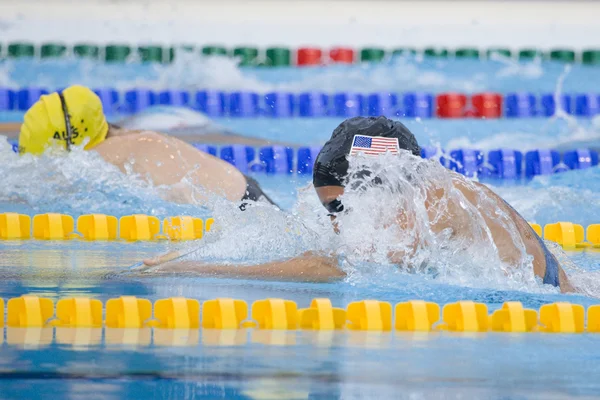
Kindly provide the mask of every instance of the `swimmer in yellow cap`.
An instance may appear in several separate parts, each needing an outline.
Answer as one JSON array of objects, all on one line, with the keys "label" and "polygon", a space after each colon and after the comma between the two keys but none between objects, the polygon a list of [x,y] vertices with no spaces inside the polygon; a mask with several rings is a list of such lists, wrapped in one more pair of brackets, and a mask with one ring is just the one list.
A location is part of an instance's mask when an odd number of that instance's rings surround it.
[{"label": "swimmer in yellow cap", "polygon": [[211,194],[216,194],[224,197],[231,201],[241,201],[248,200],[273,202],[263,192],[256,181],[244,175],[232,165],[200,150],[176,138],[155,132],[127,130],[108,123],[105,117],[100,99],[94,92],[84,86],[74,85],[62,91],[44,95],[26,112],[19,136],[19,153],[38,155],[50,148],[61,148],[70,151],[76,146],[84,146],[85,150],[94,150],[108,162],[116,166],[123,172],[132,171],[156,186],[162,188],[161,195],[165,200],[181,203],[201,203]]}]

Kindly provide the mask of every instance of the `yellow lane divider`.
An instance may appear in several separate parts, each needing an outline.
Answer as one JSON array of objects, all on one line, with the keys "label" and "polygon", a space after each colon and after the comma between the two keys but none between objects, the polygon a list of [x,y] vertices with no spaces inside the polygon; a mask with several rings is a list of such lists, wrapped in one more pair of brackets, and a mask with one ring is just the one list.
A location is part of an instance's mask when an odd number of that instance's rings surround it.
[{"label": "yellow lane divider", "polygon": [[[179,297],[158,300],[153,304],[148,300],[129,295],[107,300],[104,311],[100,300],[85,298],[69,298],[58,300],[55,311],[53,300],[30,295],[25,295],[7,301],[7,326],[12,327],[97,327],[138,329],[147,328],[180,329],[235,329],[252,328],[260,330],[311,330],[390,331],[394,328],[399,331],[504,332],[600,333],[600,305],[590,306],[587,311],[587,327],[585,326],[586,311],[582,305],[560,302],[543,305],[539,311],[524,308],[520,302],[508,302],[490,315],[486,304],[469,301],[461,301],[441,306],[435,303],[416,300],[396,304],[393,312],[390,302],[371,300],[351,302],[345,309],[332,307],[330,299],[313,299],[309,308],[299,309],[296,303],[289,300],[272,298],[254,301],[250,309],[244,300],[224,298],[208,300],[201,304],[198,300]],[[4,303],[0,302],[2,310],[4,316]],[[5,323],[0,318],[0,328]]]},{"label": "yellow lane divider", "polygon": [[204,220],[189,216],[177,216],[165,218],[162,223],[162,234],[161,230],[161,223],[157,217],[139,214],[122,217],[118,219],[114,216],[99,214],[81,215],[76,221],[69,215],[51,213],[36,215],[32,218],[27,215],[12,213],[2,213],[0,217],[0,239],[9,240],[16,240],[32,238],[42,240],[67,240],[71,239],[98,240],[112,240],[121,239],[131,241],[166,239],[171,240],[192,240],[201,239],[205,233],[210,231],[214,222],[212,218]]},{"label": "yellow lane divider", "polygon": [[562,246],[563,248],[571,250],[589,248],[600,248],[600,224],[592,224],[588,226],[585,233],[582,225],[569,222],[556,222],[544,226],[543,230],[539,224],[529,223],[537,234],[547,240],[555,242]]},{"label": "yellow lane divider", "polygon": [[[0,239],[9,240],[27,239],[31,238],[43,240],[65,240],[77,238],[87,240],[112,240],[121,239],[131,241],[142,241],[163,239],[174,240],[192,240],[201,239],[205,233],[210,231],[214,222],[213,218],[203,219],[188,216],[176,216],[165,218],[161,223],[157,217],[139,214],[124,216],[119,219],[113,216],[101,214],[80,215],[75,224],[73,217],[67,215],[50,213],[46,214],[35,215],[32,220],[31,216],[14,213],[2,213],[0,217]],[[541,237],[559,244],[566,249],[600,248],[600,224],[590,224],[586,229],[581,225],[568,222],[556,222],[542,226],[534,223],[530,223],[535,232]]]}]

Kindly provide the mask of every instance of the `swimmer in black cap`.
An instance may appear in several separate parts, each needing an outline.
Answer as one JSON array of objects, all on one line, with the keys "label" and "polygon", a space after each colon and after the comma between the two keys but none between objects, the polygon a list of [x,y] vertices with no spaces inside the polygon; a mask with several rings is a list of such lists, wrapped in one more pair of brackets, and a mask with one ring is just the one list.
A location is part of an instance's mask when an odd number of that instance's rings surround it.
[{"label": "swimmer in black cap", "polygon": [[[454,190],[463,195],[458,198],[448,196],[443,187],[434,187],[427,192],[425,204],[431,224],[430,228],[434,233],[451,232],[453,236],[470,239],[474,233],[464,227],[472,226],[473,218],[463,203],[467,202],[473,207],[492,207],[508,216],[507,220],[500,221],[483,213],[482,229],[489,232],[501,260],[509,265],[518,265],[522,255],[506,225],[508,225],[519,234],[528,255],[532,256],[534,273],[543,279],[544,283],[560,287],[563,292],[574,291],[555,257],[529,225],[510,205],[484,185],[471,181],[460,175],[449,170],[445,170]],[[382,117],[355,117],[342,122],[335,130],[318,155],[314,167],[313,182],[317,195],[334,221],[337,214],[345,211],[342,198],[348,179],[348,156],[352,154],[353,145],[368,143],[363,148],[375,148],[392,153],[407,152],[420,157],[420,148],[414,136],[402,123]],[[345,276],[334,258],[307,253],[299,257],[250,267],[220,266],[201,265],[196,262],[178,262],[159,266],[156,272],[188,272],[232,277],[310,281],[326,281]],[[406,218],[398,218],[396,222],[404,232],[413,228]],[[146,265],[155,265],[170,259],[147,260]],[[442,216],[435,204],[445,203]],[[482,193],[486,201],[485,205],[479,204]],[[379,177],[372,177],[371,181],[376,183]],[[391,262],[395,262],[394,255],[390,255]]]},{"label": "swimmer in black cap", "polygon": [[334,130],[329,141],[327,141],[318,155],[314,164],[313,181],[317,194],[329,212],[333,214],[343,211],[343,206],[339,198],[343,194],[349,166],[348,157],[355,141],[365,140],[369,141],[369,138],[386,138],[379,145],[381,149],[396,152],[403,150],[408,151],[416,156],[420,156],[420,148],[414,136],[402,123],[383,117],[355,117],[345,121]]}]

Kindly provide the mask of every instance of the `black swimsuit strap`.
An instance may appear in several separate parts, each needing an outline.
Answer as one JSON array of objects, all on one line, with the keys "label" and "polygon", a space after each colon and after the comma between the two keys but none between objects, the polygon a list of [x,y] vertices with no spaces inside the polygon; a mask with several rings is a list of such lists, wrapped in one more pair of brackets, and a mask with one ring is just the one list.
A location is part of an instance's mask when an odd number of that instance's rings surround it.
[{"label": "black swimsuit strap", "polygon": [[263,198],[271,204],[279,208],[280,208],[277,204],[264,193],[260,187],[259,183],[254,179],[248,176],[244,175],[247,183],[245,193],[241,200],[242,200],[242,204],[240,205],[240,209],[245,210],[247,203],[244,202],[245,200],[258,201]]}]

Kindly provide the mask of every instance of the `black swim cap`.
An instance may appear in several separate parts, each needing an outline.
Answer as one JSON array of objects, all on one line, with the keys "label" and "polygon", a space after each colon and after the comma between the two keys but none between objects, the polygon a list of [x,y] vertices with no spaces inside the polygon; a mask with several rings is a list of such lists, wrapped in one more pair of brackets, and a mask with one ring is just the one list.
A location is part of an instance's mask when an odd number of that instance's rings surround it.
[{"label": "black swim cap", "polygon": [[414,135],[400,122],[391,120],[385,117],[380,117],[356,117],[345,120],[334,130],[331,137],[325,144],[316,158],[313,173],[313,183],[315,187],[330,186],[345,186],[344,181],[348,172],[349,164],[347,157],[350,152],[355,134],[374,137],[383,137],[398,138],[399,149],[408,151],[419,157],[421,150]]}]

